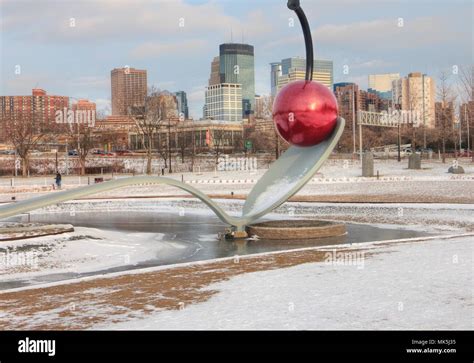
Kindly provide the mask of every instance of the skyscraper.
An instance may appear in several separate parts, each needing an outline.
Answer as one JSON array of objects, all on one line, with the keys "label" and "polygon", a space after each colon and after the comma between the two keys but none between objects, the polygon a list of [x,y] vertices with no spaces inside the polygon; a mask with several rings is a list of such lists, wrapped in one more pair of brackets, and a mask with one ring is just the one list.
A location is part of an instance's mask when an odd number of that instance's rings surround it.
[{"label": "skyscraper", "polygon": [[376,74],[368,76],[368,87],[370,91],[377,94],[381,97],[387,99],[392,99],[392,82],[400,78],[400,73],[388,73],[386,74]]},{"label": "skyscraper", "polygon": [[254,59],[254,47],[248,44],[230,43],[220,44],[220,53],[219,57],[220,71],[220,82],[230,84],[241,84],[242,88],[242,116],[246,117],[254,112],[255,106],[255,82]]},{"label": "skyscraper", "polygon": [[419,121],[427,127],[435,127],[435,83],[432,78],[418,72],[409,73],[407,77],[398,79],[392,82],[392,101],[393,105],[400,105],[402,110],[407,110],[418,114],[421,121]]},{"label": "skyscraper", "polygon": [[212,86],[208,86],[205,95],[205,100],[204,117],[216,120],[229,121],[242,121],[242,88],[240,84],[220,83]]},{"label": "skyscraper", "polygon": [[130,107],[135,106],[143,106],[145,102],[145,98],[147,95],[147,71],[126,67],[124,68],[116,68],[111,71],[112,115],[127,115]]},{"label": "skyscraper", "polygon": [[272,62],[271,64],[270,62],[271,70],[271,96],[275,97],[278,89],[278,80],[281,75],[282,77],[282,67],[281,63],[276,62]]},{"label": "skyscraper", "polygon": [[209,80],[208,84],[209,86],[221,83],[220,74],[220,63],[219,56],[213,58],[213,60],[211,64],[211,71]]},{"label": "skyscraper", "polygon": [[182,91],[179,91],[175,93],[177,99],[178,107],[178,112],[183,115],[185,119],[189,119],[189,112],[187,100],[187,96],[186,92]]},{"label": "skyscraper", "polygon": [[[304,80],[306,71],[306,59],[299,57],[285,58],[279,63],[271,63],[271,84],[272,94],[275,93],[285,85],[290,82],[298,80]],[[325,85],[326,86],[331,89],[333,88],[333,62],[328,60],[315,59],[313,65],[313,80]],[[281,74],[277,76],[279,72]]]}]

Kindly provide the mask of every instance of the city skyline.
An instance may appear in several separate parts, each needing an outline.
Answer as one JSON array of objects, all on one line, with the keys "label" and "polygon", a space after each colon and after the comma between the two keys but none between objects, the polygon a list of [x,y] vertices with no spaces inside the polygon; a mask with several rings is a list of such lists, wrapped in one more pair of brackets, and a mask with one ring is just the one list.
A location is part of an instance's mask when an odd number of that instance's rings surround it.
[{"label": "city skyline", "polygon": [[[149,84],[174,92],[182,90],[188,94],[190,116],[198,119],[202,112],[205,91],[209,76],[209,65],[216,53],[217,45],[231,41],[231,30],[234,42],[242,41],[255,46],[255,68],[256,94],[270,95],[270,63],[280,59],[303,55],[299,25],[289,27],[289,17],[284,6],[269,1],[251,2],[247,1],[233,2],[177,1],[172,2],[144,3],[140,8],[127,1],[116,3],[98,1],[57,4],[55,11],[46,13],[37,3],[28,1],[19,2],[5,1],[0,2],[2,13],[2,34],[1,95],[15,95],[28,94],[32,88],[42,88],[53,94],[69,95],[73,98],[84,98],[96,103],[98,110],[110,109],[110,69],[127,66],[148,70]],[[363,89],[367,88],[367,74],[423,72],[435,78],[441,70],[450,70],[453,65],[463,66],[473,61],[470,55],[470,3],[466,1],[432,3],[428,9],[421,0],[410,5],[364,1],[360,2],[345,2],[346,11],[342,13],[339,2],[307,2],[309,20],[314,29],[313,34],[317,58],[331,59],[334,63],[334,82],[355,82]],[[164,41],[154,41],[155,34],[163,34]],[[31,57],[31,53],[41,51],[44,57]],[[169,15],[165,19],[160,12],[164,7]],[[125,19],[125,15],[131,19],[142,18],[140,23]],[[179,28],[179,18],[184,18],[184,26]],[[348,66],[350,72],[344,75],[344,66]],[[218,20],[209,23],[211,17]]]}]

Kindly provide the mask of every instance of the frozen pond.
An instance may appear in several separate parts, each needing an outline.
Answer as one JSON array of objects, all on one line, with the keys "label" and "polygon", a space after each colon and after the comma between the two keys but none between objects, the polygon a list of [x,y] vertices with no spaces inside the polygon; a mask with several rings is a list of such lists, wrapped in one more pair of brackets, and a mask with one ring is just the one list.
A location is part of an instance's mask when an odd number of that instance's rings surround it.
[{"label": "frozen pond", "polygon": [[[137,261],[124,261],[111,268],[93,267],[93,271],[56,273],[49,271],[37,274],[33,277],[8,279],[8,275],[0,278],[0,290],[81,277],[140,268],[233,256],[317,246],[327,246],[341,244],[407,238],[428,235],[428,233],[404,229],[381,228],[363,224],[346,223],[347,234],[343,236],[309,240],[260,240],[227,241],[219,240],[217,236],[226,227],[218,218],[206,213],[187,213],[181,216],[177,213],[149,211],[140,212],[96,211],[82,212],[73,214],[63,213],[33,214],[30,222],[63,223],[70,223],[77,227],[85,227],[100,230],[103,236],[112,240],[118,236],[122,236],[122,247],[128,243],[139,246],[142,257]],[[23,251],[34,251],[45,246],[26,242],[22,246]],[[291,219],[287,216],[271,215],[272,219],[277,218]],[[99,254],[98,258],[108,258]],[[54,244],[48,245],[54,249]]]}]

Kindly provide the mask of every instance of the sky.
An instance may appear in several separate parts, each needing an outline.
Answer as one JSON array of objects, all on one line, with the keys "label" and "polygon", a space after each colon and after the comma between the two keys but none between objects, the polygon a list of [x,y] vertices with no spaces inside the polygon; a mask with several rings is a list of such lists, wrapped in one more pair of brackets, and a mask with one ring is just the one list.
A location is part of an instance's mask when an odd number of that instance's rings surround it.
[{"label": "sky", "polygon": [[[303,36],[296,15],[287,8],[285,0],[0,0],[0,95],[30,95],[32,88],[43,88],[50,94],[89,99],[97,103],[98,110],[110,111],[110,70],[126,66],[148,70],[148,85],[173,92],[182,90],[187,93],[191,116],[200,119],[212,60],[219,53],[219,44],[232,41],[252,44],[255,48],[256,94],[270,94],[270,63],[289,57],[305,55]],[[423,72],[435,78],[443,71],[451,75],[450,80],[455,83],[457,75],[452,72],[454,66],[465,66],[473,63],[473,2],[469,0],[391,0],[301,0],[301,5],[307,15],[312,31],[316,58],[333,60],[335,82],[349,81],[358,83],[363,89],[367,88],[367,74]]]}]

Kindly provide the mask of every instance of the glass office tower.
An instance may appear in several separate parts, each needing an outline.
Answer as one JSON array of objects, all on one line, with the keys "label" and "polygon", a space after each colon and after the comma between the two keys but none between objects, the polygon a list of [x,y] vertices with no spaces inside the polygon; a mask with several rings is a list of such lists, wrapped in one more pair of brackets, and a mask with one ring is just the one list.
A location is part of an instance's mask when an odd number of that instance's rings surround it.
[{"label": "glass office tower", "polygon": [[254,47],[248,44],[230,43],[220,44],[220,53],[219,55],[221,83],[242,84],[242,116],[247,117],[255,111],[255,82],[254,59]]},{"label": "glass office tower", "polygon": [[[306,62],[306,58],[294,57],[284,59],[279,63],[271,63],[272,88],[276,87],[277,92],[283,86],[292,81],[305,79]],[[328,60],[315,59],[313,65],[313,80],[321,83],[325,85],[331,90],[333,87],[333,61]],[[281,74],[277,77],[276,82],[273,79],[278,64],[281,66]]]},{"label": "glass office tower", "polygon": [[189,111],[188,107],[187,96],[186,92],[182,91],[179,91],[175,93],[175,94],[177,98],[178,106],[178,112],[184,114],[182,115],[186,118],[184,119],[189,119]]}]

